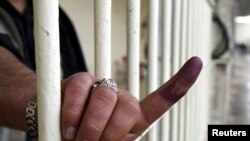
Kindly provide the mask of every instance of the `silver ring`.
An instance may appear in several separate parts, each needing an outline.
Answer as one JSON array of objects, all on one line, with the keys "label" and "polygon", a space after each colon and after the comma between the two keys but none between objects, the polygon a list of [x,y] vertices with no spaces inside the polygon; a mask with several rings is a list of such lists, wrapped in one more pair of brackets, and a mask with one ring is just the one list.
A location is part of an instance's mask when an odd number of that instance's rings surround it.
[{"label": "silver ring", "polygon": [[92,88],[92,90],[98,86],[103,86],[107,87],[111,89],[115,92],[117,93],[118,91],[117,84],[113,79],[105,78],[101,80],[96,82],[95,83]]}]

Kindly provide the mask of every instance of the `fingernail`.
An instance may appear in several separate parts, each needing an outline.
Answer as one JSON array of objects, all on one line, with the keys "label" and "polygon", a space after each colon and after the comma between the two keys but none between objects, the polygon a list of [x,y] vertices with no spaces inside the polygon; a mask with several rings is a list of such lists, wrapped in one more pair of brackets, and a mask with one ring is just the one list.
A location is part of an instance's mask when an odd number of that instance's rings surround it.
[{"label": "fingernail", "polygon": [[65,133],[65,138],[70,140],[74,138],[76,130],[74,127],[71,127],[67,128],[67,129]]}]

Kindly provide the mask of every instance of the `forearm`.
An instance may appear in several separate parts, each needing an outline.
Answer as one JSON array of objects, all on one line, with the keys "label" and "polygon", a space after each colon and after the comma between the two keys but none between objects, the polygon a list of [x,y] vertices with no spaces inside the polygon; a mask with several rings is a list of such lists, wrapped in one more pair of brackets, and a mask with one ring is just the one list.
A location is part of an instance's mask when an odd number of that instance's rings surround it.
[{"label": "forearm", "polygon": [[4,48],[0,46],[0,125],[1,125],[17,129],[26,130],[27,126],[26,127],[25,116],[25,109],[26,107],[28,102],[35,93],[36,92],[36,88],[35,84],[36,80],[35,73],[24,65],[10,52]]}]

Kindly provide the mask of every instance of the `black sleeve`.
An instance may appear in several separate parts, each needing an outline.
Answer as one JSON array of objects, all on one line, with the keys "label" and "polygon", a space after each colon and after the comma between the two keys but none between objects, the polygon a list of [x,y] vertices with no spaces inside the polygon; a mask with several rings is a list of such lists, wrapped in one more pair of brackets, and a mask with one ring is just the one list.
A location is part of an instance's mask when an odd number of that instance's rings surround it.
[{"label": "black sleeve", "polygon": [[60,43],[61,49],[62,65],[64,72],[64,77],[67,77],[75,73],[80,72],[87,72],[87,68],[83,55],[79,41],[73,25],[68,17],[62,9],[60,9]]},{"label": "black sleeve", "polygon": [[17,49],[10,37],[9,35],[0,33],[0,45],[5,48],[7,49],[15,55],[19,60],[23,61],[23,58],[22,58],[20,53]]}]

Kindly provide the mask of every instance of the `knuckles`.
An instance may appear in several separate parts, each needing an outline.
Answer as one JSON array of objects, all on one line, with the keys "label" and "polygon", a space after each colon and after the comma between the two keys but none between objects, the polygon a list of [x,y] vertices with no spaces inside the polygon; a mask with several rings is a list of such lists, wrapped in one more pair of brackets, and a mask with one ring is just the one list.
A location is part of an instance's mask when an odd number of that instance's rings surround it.
[{"label": "knuckles", "polygon": [[96,78],[90,74],[89,73],[81,72],[82,73],[77,73],[73,75],[69,78],[70,80],[69,84],[70,83],[75,83],[76,85],[81,84],[81,86],[88,85],[93,85],[96,80]]},{"label": "knuckles", "polygon": [[[78,73],[73,75],[67,79],[63,81],[64,87],[63,92],[62,92],[64,96],[63,102],[67,101],[67,102],[66,106],[68,111],[66,113],[77,116],[81,115],[82,113],[78,115],[78,108],[83,106],[86,101],[80,100],[84,97],[89,97],[90,92],[91,94],[91,99],[94,93],[95,95],[95,99],[103,104],[107,104],[116,105],[126,116],[127,117],[132,120],[138,121],[142,117],[142,113],[139,101],[128,92],[124,90],[120,90],[119,89],[118,94],[114,94],[114,93],[111,89],[104,87],[99,87],[91,92],[90,91],[93,85],[97,80],[97,78],[93,76],[88,73]],[[116,140],[117,136],[114,134],[110,133],[110,134],[106,132],[106,133],[102,135],[101,140],[104,141],[109,141]],[[93,132],[102,132],[96,123],[87,122],[87,127]],[[67,118],[63,118],[63,124],[69,120],[71,120]],[[118,107],[117,104],[121,104]],[[119,129],[119,127],[116,128]],[[94,102],[96,101],[91,101]]]},{"label": "knuckles", "polygon": [[116,104],[117,102],[117,94],[116,94],[111,90],[109,88],[101,87],[97,89],[95,89],[94,93],[95,91],[96,98],[98,101],[102,101],[108,104]]},{"label": "knuckles", "polygon": [[117,140],[116,136],[113,134],[109,134],[107,133],[103,135],[101,139],[101,141],[113,141]]},{"label": "knuckles", "polygon": [[124,111],[128,117],[139,117],[141,114],[141,108],[138,100],[134,97],[128,92],[124,90],[120,91],[121,95],[119,99],[117,100],[120,101],[121,107],[124,107]]},{"label": "knuckles", "polygon": [[82,95],[84,93],[86,93],[86,91],[89,91],[92,85],[95,81],[95,80],[94,76],[91,75],[87,73],[78,73],[76,74],[75,74],[68,78],[63,82],[65,84],[64,88],[63,95],[67,94],[68,95],[74,95],[71,97],[78,97]]}]

